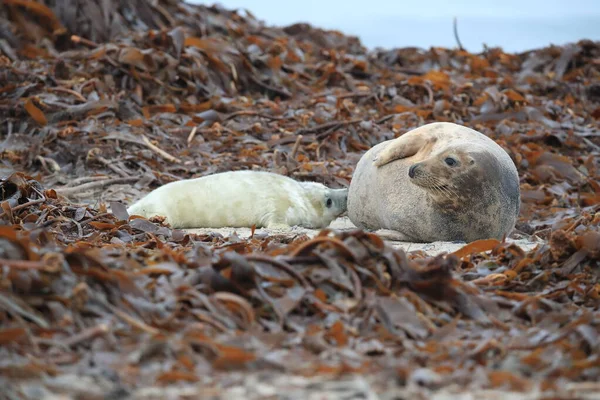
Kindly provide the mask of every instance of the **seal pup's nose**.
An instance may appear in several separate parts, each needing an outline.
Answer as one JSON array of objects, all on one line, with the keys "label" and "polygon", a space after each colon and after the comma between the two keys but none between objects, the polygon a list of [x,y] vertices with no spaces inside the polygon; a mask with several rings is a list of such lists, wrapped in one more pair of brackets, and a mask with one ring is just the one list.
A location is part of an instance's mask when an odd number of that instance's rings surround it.
[{"label": "seal pup's nose", "polygon": [[409,169],[408,174],[410,178],[414,178],[416,169],[417,169],[418,165],[419,164],[413,164]]}]

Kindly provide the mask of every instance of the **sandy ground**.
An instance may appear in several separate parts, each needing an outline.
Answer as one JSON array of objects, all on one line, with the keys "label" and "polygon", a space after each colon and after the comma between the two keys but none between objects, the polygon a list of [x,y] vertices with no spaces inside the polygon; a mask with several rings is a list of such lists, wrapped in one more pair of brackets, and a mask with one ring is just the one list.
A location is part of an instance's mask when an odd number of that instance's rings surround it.
[{"label": "sandy ground", "polygon": [[[466,244],[463,242],[445,242],[421,243],[404,242],[389,240],[384,241],[395,248],[401,248],[408,252],[421,250],[432,256],[442,253],[450,253],[459,249]],[[228,236],[235,232],[241,238],[248,238],[251,234],[251,229],[247,228],[204,228],[200,229],[189,229],[188,232],[200,234],[205,233],[216,232],[224,236]],[[265,229],[256,229],[255,234],[266,233],[277,234],[281,234],[293,236],[306,233],[309,237],[313,237],[319,233],[319,230],[315,230],[296,227],[289,231]],[[351,230],[356,229],[355,225],[350,221],[348,217],[340,217],[331,223],[329,228],[338,231]],[[507,239],[507,241],[514,243],[526,251],[530,250],[543,243],[543,240],[515,239]]]}]

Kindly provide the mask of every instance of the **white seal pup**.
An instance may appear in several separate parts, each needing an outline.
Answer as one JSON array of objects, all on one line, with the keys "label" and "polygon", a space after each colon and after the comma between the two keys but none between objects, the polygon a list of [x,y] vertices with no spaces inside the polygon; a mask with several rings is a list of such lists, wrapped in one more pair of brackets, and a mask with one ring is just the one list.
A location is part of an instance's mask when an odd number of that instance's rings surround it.
[{"label": "white seal pup", "polygon": [[492,238],[501,239],[513,230],[519,213],[520,205],[519,177],[515,164],[505,150],[485,135],[467,127],[452,123],[440,122],[424,125],[408,132],[395,139],[379,143],[364,154],[357,165],[350,184],[348,196],[348,217],[358,228],[369,230],[386,230],[396,232],[395,239],[414,242],[453,241],[470,241]]},{"label": "white seal pup", "polygon": [[209,228],[232,227],[265,227],[275,229],[289,229],[294,226],[316,229],[328,226],[333,220],[346,211],[348,189],[331,189],[320,183],[314,182],[301,182],[285,176],[273,173],[260,171],[229,171],[192,179],[171,182],[156,189],[128,208],[128,214],[149,218],[153,216],[164,216],[169,224],[174,228]]}]

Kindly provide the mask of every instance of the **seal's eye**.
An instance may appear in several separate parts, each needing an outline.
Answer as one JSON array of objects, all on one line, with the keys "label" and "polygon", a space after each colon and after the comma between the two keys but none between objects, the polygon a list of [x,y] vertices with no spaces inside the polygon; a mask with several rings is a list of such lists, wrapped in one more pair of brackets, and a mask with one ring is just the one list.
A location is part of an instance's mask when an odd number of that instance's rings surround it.
[{"label": "seal's eye", "polygon": [[451,167],[455,166],[457,163],[457,162],[454,158],[450,157],[448,157],[444,160],[447,165]]},{"label": "seal's eye", "polygon": [[332,203],[332,199],[329,198],[328,200],[327,198],[326,205],[329,209],[330,207],[331,209]]}]

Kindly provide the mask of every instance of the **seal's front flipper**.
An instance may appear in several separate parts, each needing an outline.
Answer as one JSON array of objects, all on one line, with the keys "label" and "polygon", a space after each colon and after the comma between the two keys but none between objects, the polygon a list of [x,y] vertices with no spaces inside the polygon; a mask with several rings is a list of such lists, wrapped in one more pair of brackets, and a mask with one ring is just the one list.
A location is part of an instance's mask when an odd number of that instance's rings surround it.
[{"label": "seal's front flipper", "polygon": [[437,139],[433,136],[428,138],[424,135],[410,134],[405,134],[390,142],[373,161],[373,163],[376,167],[380,167],[393,161],[415,155],[429,143],[432,144]]}]

